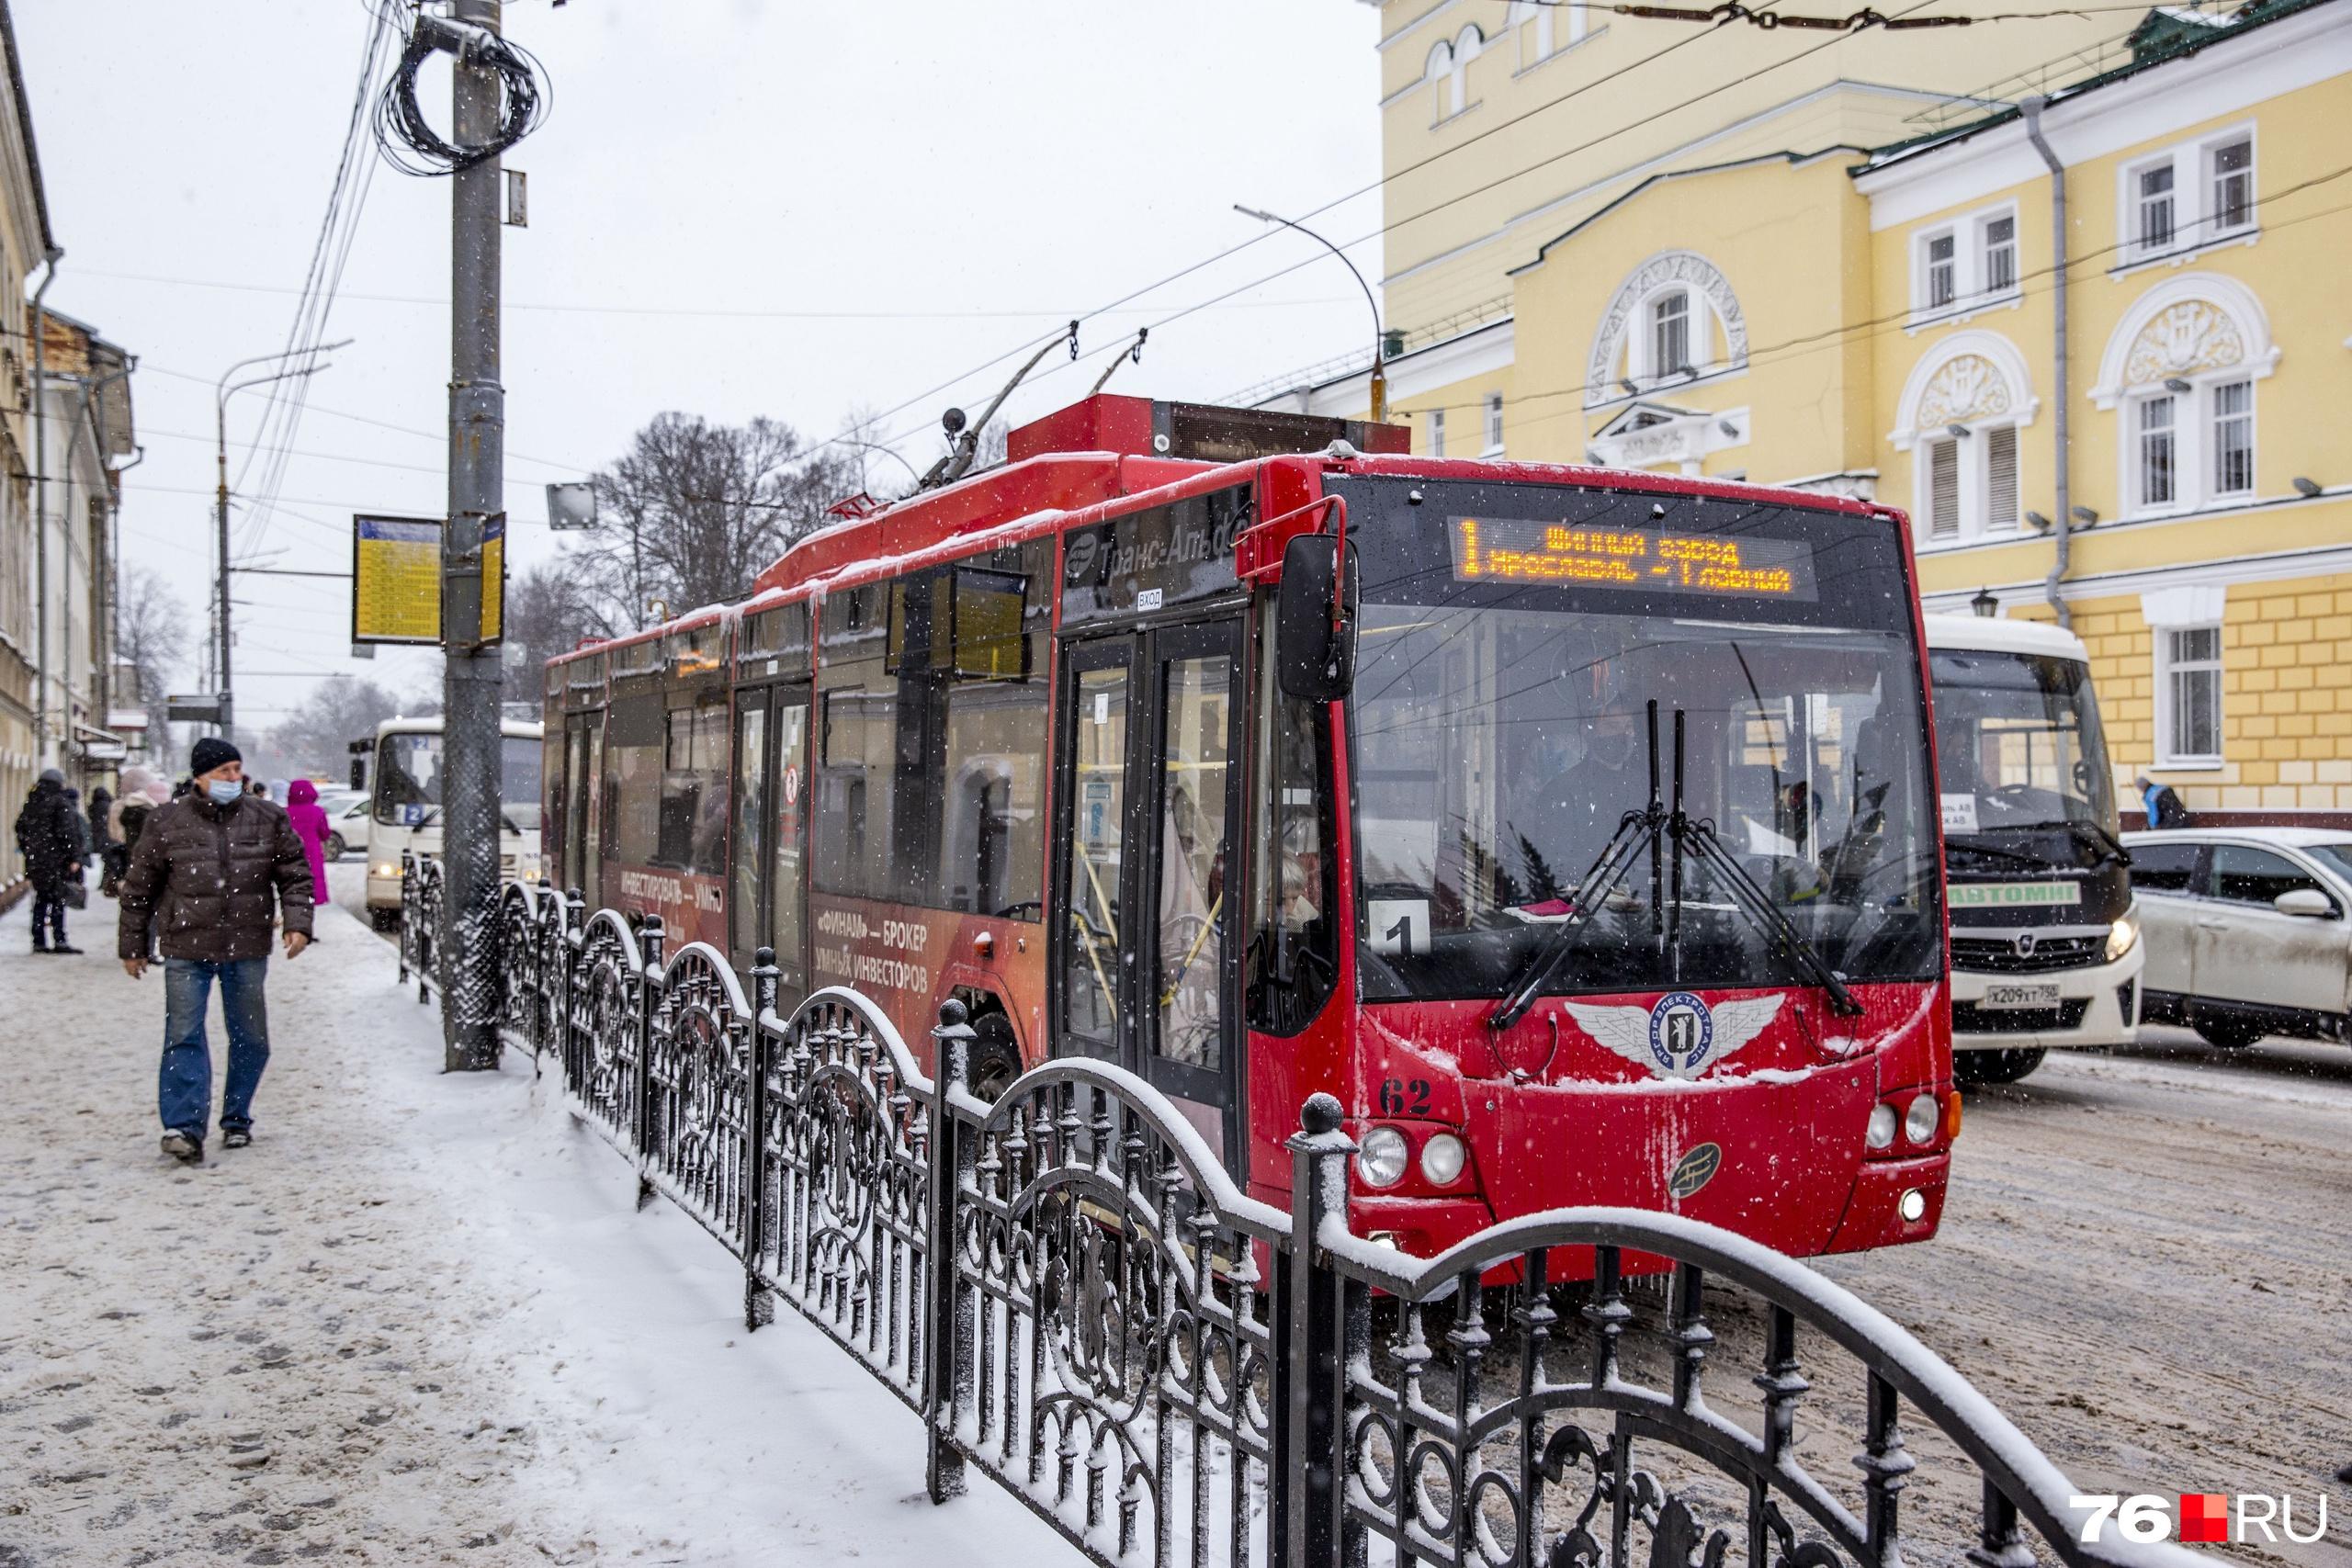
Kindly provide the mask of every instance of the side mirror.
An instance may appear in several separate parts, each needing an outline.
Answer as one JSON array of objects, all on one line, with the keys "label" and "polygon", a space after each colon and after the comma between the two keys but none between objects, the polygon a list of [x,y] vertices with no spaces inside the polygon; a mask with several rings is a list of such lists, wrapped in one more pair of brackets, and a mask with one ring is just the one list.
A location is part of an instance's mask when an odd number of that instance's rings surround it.
[{"label": "side mirror", "polygon": [[2299,918],[2316,919],[2330,919],[2336,913],[2334,902],[2323,892],[2314,888],[2304,887],[2292,889],[2279,895],[2272,902],[2279,913]]},{"label": "side mirror", "polygon": [[349,775],[350,787],[356,790],[365,789],[365,760],[355,755],[350,763]]},{"label": "side mirror", "polygon": [[1357,581],[1353,551],[1342,553],[1338,540],[1331,536],[1316,534],[1295,536],[1285,546],[1277,606],[1275,654],[1279,684],[1284,694],[1311,701],[1333,702],[1344,696],[1351,685],[1354,661]]}]

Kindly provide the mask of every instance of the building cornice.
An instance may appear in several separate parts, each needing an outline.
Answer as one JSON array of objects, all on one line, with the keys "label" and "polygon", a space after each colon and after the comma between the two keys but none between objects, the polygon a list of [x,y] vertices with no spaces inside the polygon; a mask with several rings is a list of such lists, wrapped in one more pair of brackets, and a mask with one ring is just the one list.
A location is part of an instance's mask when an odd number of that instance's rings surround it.
[{"label": "building cornice", "polygon": [[[40,243],[44,252],[56,248],[38,154],[36,140],[21,68],[21,62],[8,0],[0,0],[0,52],[5,52],[7,80],[28,173],[29,188],[38,222]],[[40,258],[28,257],[25,260],[28,265]]]}]

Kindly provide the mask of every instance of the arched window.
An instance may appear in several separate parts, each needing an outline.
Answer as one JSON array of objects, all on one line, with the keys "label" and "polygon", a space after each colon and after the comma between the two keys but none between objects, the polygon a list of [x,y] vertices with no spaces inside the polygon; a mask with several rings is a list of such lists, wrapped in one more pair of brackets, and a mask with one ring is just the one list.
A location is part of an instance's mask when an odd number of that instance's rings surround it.
[{"label": "arched window", "polygon": [[1665,252],[1645,261],[1620,285],[1605,310],[1588,365],[1587,407],[1599,406],[1640,393],[1745,367],[1747,358],[1747,338],[1743,311],[1726,279],[1713,265],[1693,252]]},{"label": "arched window", "polygon": [[1469,26],[1451,40],[1441,41],[1431,49],[1425,66],[1424,81],[1431,87],[1433,124],[1461,113],[1469,107],[1467,75],[1468,66],[1482,51],[1485,37],[1476,26]]},{"label": "arched window", "polygon": [[2031,423],[2038,411],[2024,358],[2007,339],[1994,332],[1961,332],[1939,341],[1914,367],[1898,404],[1899,426],[1889,434],[1895,450],[1913,452],[1915,470],[1914,526],[1920,543],[1951,543],[2013,532],[2022,525],[2023,501],[2019,431]]},{"label": "arched window", "polygon": [[2256,491],[2256,382],[2269,376],[2278,358],[2260,302],[2244,284],[2218,274],[2180,274],[2147,291],[2125,314],[2109,343],[2091,397],[2099,408],[2119,413],[2120,497],[2124,516],[2162,516],[2252,498]]}]

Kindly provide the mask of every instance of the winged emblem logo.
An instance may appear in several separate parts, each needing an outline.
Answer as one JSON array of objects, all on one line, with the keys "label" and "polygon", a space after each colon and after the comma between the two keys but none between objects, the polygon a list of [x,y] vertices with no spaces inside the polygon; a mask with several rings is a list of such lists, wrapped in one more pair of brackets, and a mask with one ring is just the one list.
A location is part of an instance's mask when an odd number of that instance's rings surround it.
[{"label": "winged emblem logo", "polygon": [[1779,994],[1711,1005],[1690,992],[1674,992],[1647,1008],[1597,1005],[1566,1000],[1562,1003],[1578,1025],[1599,1044],[1667,1079],[1694,1080],[1751,1042],[1777,1014],[1786,998]]}]

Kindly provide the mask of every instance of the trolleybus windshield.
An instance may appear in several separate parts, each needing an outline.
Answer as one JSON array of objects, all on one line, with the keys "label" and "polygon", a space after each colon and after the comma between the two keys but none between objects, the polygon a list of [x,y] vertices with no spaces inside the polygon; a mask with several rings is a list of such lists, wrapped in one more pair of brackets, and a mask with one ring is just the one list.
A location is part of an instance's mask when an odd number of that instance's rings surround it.
[{"label": "trolleybus windshield", "polygon": [[[1899,537],[1886,520],[1734,501],[1380,478],[1340,481],[1361,563],[1360,642],[1350,722],[1360,894],[1360,968],[1365,998],[1498,998],[1518,982],[1561,921],[1589,906],[1550,988],[1566,993],[1807,982],[1721,871],[1659,837],[1635,833],[1623,874],[1600,888],[1591,872],[1626,816],[1650,799],[1648,705],[1659,711],[1659,787],[1672,807],[1674,716],[1683,724],[1682,801],[1830,967],[1851,980],[1932,979],[1939,964],[1940,919],[1918,645]],[[1498,570],[1489,549],[1508,539],[1525,558]],[[1463,519],[1482,524],[1469,560]]]},{"label": "trolleybus windshield", "polygon": [[[389,826],[416,827],[443,804],[444,737],[438,732],[402,731],[384,735],[377,750],[376,819]],[[541,808],[541,739],[508,735],[502,739],[501,809],[507,820],[522,831],[537,831]]]},{"label": "trolleybus windshield", "polygon": [[2111,833],[2117,816],[2112,784],[2088,669],[2077,660],[2042,653],[1939,649],[1931,652],[1942,823],[1956,869],[1994,872],[2023,852],[2052,863],[2088,867],[2121,852]]}]

